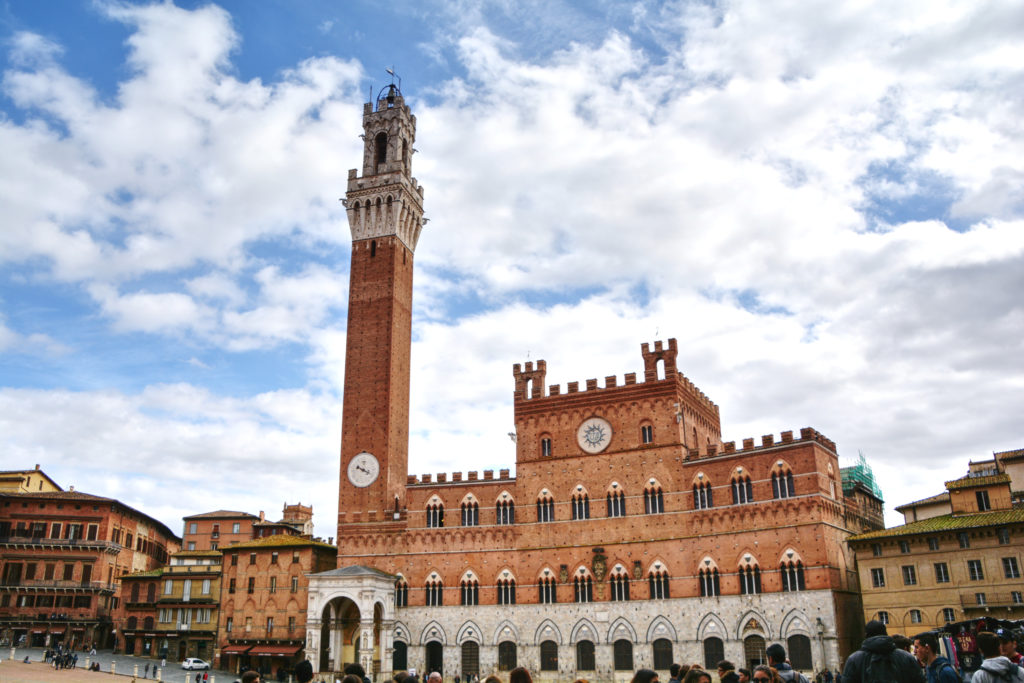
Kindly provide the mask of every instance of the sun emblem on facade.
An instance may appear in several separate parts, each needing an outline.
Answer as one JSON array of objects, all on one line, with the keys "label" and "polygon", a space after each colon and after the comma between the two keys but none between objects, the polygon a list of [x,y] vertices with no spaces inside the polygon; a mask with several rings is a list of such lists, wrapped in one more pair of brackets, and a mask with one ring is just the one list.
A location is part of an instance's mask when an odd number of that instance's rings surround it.
[{"label": "sun emblem on facade", "polygon": [[577,441],[580,448],[587,453],[596,453],[600,452],[606,448],[610,442],[612,435],[612,429],[610,423],[604,419],[599,417],[591,417],[583,422],[578,429],[577,434]]}]

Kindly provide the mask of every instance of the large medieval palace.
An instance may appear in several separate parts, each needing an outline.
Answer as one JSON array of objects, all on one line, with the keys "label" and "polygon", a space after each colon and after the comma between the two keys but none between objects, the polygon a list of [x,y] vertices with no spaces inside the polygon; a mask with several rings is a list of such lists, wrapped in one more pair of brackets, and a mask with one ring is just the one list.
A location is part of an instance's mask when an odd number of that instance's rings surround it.
[{"label": "large medieval palace", "polygon": [[811,428],[723,443],[718,406],[678,370],[676,340],[641,344],[642,372],[549,386],[545,361],[513,365],[516,469],[416,476],[408,473],[410,350],[414,255],[422,225],[423,189],[410,174],[416,119],[393,84],[363,108],[364,148],[362,171],[350,170],[345,204],[353,238],[339,488],[338,569],[311,576],[306,651],[318,671],[339,670],[345,662],[359,661],[368,671],[441,670],[446,676],[527,667],[540,679],[612,678],[645,666],[665,671],[672,661],[715,665],[721,658],[748,665],[763,660],[767,643],[784,643],[797,669],[835,668],[859,639],[862,618],[853,557],[844,540],[853,533],[882,527],[881,502],[864,487],[842,487],[835,443]]}]

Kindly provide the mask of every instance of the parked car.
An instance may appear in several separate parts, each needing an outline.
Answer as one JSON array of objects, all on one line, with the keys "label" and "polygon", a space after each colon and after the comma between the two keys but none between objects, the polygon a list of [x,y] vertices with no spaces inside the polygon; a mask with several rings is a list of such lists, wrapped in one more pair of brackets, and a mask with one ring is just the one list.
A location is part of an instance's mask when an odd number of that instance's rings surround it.
[{"label": "parked car", "polygon": [[188,670],[207,670],[210,668],[210,664],[199,658],[187,658],[182,663],[181,668]]}]

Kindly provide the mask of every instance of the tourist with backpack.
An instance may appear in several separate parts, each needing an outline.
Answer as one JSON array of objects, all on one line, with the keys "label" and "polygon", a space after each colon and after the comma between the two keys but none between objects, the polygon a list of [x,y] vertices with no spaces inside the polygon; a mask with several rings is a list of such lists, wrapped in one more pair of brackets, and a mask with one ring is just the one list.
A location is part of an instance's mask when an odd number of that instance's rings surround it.
[{"label": "tourist with backpack", "polygon": [[934,632],[926,632],[914,636],[914,654],[924,667],[928,683],[962,683],[962,679],[946,658],[940,655],[938,639]]},{"label": "tourist with backpack", "polygon": [[794,670],[786,660],[786,653],[785,648],[780,644],[776,643],[769,646],[766,650],[769,665],[777,671],[780,678],[786,683],[809,683],[808,679],[802,674]]},{"label": "tourist with backpack", "polygon": [[873,620],[868,622],[865,628],[866,637],[858,651],[851,654],[847,661],[842,677],[843,683],[925,683],[925,678],[920,665],[914,655],[897,648],[892,638],[888,634],[885,626],[881,621]]},{"label": "tourist with backpack", "polygon": [[974,673],[970,683],[1024,683],[1024,671],[1017,665],[1011,662],[1007,657],[1000,655],[1000,639],[996,634],[987,631],[978,633],[976,638],[978,647],[984,659],[980,668]]}]

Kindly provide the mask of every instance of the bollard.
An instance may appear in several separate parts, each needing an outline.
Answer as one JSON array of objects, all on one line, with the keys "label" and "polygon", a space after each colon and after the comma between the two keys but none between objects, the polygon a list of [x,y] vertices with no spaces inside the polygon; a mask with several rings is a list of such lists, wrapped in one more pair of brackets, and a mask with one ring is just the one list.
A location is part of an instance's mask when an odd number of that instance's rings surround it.
[{"label": "bollard", "polygon": [[215,676],[210,676],[209,681],[209,683],[215,683]]},{"label": "bollard", "polygon": [[87,656],[85,659],[85,666],[86,670],[90,670],[90,657]]},{"label": "bollard", "polygon": [[156,680],[161,682],[162,678],[162,669],[158,669],[156,675]]},{"label": "bollard", "polygon": [[116,669],[116,662],[112,661],[110,667],[110,674],[114,676]]},{"label": "bollard", "polygon": [[137,663],[133,665],[133,679],[138,677],[138,667]]}]

